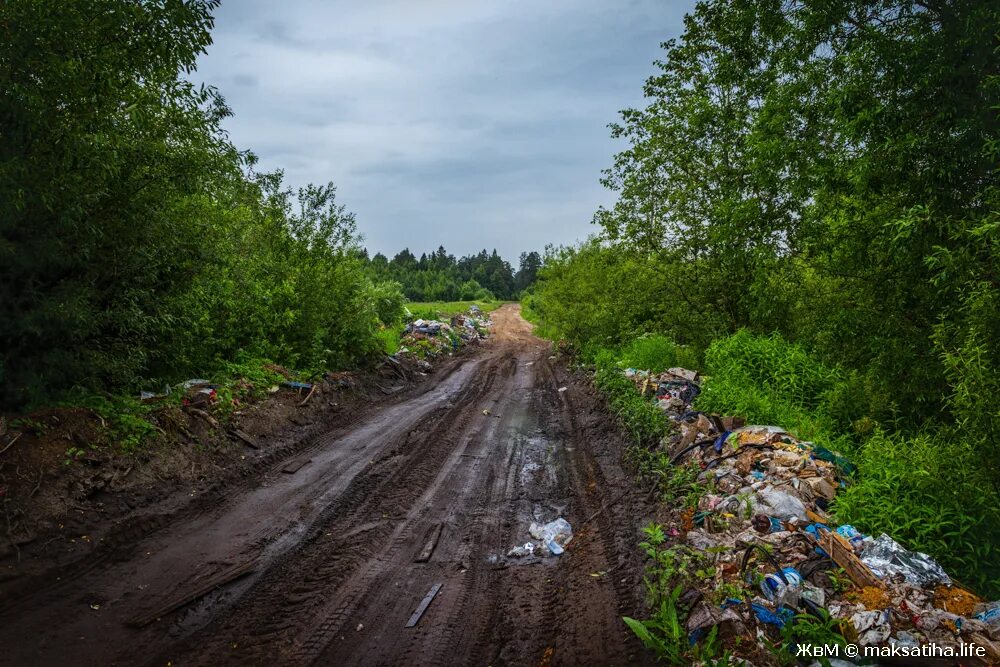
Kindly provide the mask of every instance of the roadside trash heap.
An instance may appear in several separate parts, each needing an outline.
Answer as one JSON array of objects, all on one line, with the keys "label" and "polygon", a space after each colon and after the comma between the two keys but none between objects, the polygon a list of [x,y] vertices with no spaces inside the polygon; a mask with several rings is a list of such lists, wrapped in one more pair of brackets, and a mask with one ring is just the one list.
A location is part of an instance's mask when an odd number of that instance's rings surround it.
[{"label": "roadside trash heap", "polygon": [[846,640],[862,647],[920,647],[932,643],[958,651],[964,643],[985,647],[984,664],[1000,664],[1000,601],[986,602],[955,583],[933,557],[906,549],[887,534],[869,537],[850,525],[837,525],[826,511],[840,489],[850,484],[856,469],[846,458],[824,447],[799,439],[779,426],[744,425],[741,419],[695,412],[690,405],[700,391],[697,372],[674,368],[660,375],[629,368],[625,372],[643,395],[651,396],[679,427],[661,443],[675,465],[697,465],[698,483],[708,489],[694,508],[685,509],[671,533],[706,561],[708,575],[679,598],[691,610],[685,625],[693,644],[717,627],[717,637],[745,660],[762,656],[765,636],[771,643],[780,640],[782,627],[798,613],[823,618],[827,613]]},{"label": "roadside trash heap", "polygon": [[407,324],[402,335],[399,354],[409,354],[423,360],[455,352],[462,346],[487,338],[493,322],[474,304],[467,313],[454,316],[450,321],[417,319]]}]

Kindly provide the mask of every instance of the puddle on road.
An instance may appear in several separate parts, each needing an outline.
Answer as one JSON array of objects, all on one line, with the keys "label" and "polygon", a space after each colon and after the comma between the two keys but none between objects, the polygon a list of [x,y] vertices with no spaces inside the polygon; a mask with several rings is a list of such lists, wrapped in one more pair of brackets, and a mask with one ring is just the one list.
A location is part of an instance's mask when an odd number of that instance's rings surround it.
[{"label": "puddle on road", "polygon": [[[511,433],[512,448],[509,493],[508,497],[513,513],[513,527],[510,538],[511,542],[502,553],[490,554],[486,557],[486,562],[498,567],[506,567],[537,564],[542,562],[553,566],[559,558],[549,554],[538,539],[532,538],[528,527],[533,523],[546,524],[560,517],[565,517],[568,504],[564,449],[562,442],[551,439],[538,429],[522,428]],[[524,547],[530,542],[533,546],[533,555],[509,556],[510,550],[516,547]]]}]

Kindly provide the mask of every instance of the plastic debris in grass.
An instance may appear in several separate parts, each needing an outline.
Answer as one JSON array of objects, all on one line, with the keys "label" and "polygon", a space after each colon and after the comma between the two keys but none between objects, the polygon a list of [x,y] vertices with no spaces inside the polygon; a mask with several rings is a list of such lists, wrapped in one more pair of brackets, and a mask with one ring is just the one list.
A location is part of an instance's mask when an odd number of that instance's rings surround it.
[{"label": "plastic debris in grass", "polygon": [[848,525],[837,525],[826,512],[841,487],[849,485],[857,468],[843,455],[799,438],[781,425],[743,425],[738,418],[706,414],[691,409],[693,376],[628,369],[624,372],[638,390],[672,416],[679,428],[660,443],[672,464],[689,466],[698,472],[694,488],[707,488],[687,515],[683,543],[704,553],[711,566],[701,567],[688,584],[703,599],[717,598],[719,591],[741,591],[740,601],[725,605],[736,617],[692,607],[687,628],[694,640],[717,625],[719,639],[738,633],[741,639],[726,645],[739,657],[755,658],[766,645],[785,641],[780,628],[795,618],[828,622],[838,633],[863,646],[924,645],[931,643],[955,648],[973,643],[985,647],[988,662],[1000,664],[1000,602],[988,603],[954,584],[944,569],[932,556],[907,549],[884,533],[875,539]]}]

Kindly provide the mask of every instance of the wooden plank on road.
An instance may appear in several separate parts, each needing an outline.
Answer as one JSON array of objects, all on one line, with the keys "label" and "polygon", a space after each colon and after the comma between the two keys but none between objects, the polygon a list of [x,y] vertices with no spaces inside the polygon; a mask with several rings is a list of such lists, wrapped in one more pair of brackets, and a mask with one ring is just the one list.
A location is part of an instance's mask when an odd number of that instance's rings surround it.
[{"label": "wooden plank on road", "polygon": [[415,562],[420,563],[428,562],[433,554],[442,532],[443,524],[440,523],[436,525],[422,551],[415,560]]},{"label": "wooden plank on road", "polygon": [[405,627],[410,628],[416,626],[438,592],[439,592],[443,585],[442,583],[436,583],[430,590],[420,603],[409,619]]}]

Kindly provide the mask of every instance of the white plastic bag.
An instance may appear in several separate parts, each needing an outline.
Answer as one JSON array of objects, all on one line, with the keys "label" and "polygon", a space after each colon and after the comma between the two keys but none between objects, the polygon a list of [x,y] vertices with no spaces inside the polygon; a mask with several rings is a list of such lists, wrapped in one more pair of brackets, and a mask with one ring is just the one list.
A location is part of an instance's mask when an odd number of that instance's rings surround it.
[{"label": "white plastic bag", "polygon": [[569,523],[564,519],[560,517],[552,522],[542,525],[533,522],[529,528],[529,533],[532,537],[541,541],[553,555],[559,555],[563,553],[565,546],[569,543],[572,538],[572,529]]}]

